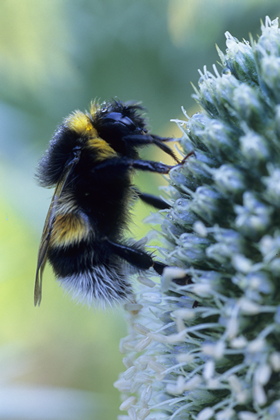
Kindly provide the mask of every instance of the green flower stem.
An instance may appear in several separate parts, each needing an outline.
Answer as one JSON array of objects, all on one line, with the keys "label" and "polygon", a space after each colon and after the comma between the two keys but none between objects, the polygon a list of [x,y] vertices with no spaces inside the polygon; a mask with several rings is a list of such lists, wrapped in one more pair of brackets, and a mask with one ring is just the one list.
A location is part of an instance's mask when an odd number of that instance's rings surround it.
[{"label": "green flower stem", "polygon": [[129,305],[129,334],[121,343],[126,370],[115,384],[122,393],[123,402],[120,408],[126,412],[119,420],[185,420],[189,419],[206,420],[210,419],[225,420],[275,420],[280,418],[280,160],[280,33],[277,20],[266,19],[259,41],[241,42],[226,32],[227,50],[225,54],[218,49],[222,70],[211,73],[206,69],[202,72],[194,97],[203,110],[185,121],[177,121],[184,133],[181,143],[185,156],[193,151],[184,164],[171,170],[168,192],[172,208],[155,217],[162,227],[163,244],[160,250],[169,267],[165,270],[160,283],[153,276],[140,280],[136,306]]}]

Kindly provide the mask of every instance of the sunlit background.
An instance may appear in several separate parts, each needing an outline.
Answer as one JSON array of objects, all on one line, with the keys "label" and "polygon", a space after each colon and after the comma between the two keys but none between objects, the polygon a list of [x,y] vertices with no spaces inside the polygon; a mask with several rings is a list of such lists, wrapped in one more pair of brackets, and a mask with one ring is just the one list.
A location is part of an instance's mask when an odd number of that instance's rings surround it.
[{"label": "sunlit background", "polygon": [[[149,124],[153,132],[162,135],[179,136],[175,124],[168,121],[173,118],[182,118],[181,105],[191,114],[197,110],[191,96],[193,92],[190,82],[197,83],[198,77],[197,70],[207,64],[209,70],[218,59],[214,44],[225,50],[224,32],[227,30],[240,39],[260,33],[259,23],[267,15],[274,19],[280,12],[279,0],[265,2],[258,0],[47,0],[0,0],[0,124],[1,142],[0,157],[1,164],[0,225],[0,315],[1,322],[0,345],[0,419],[82,420],[93,419],[116,419],[118,414],[119,396],[113,384],[122,368],[122,358],[118,350],[120,338],[126,334],[125,313],[119,308],[103,311],[84,307],[73,302],[56,283],[50,268],[45,271],[42,303],[40,308],[33,307],[33,287],[38,245],[42,227],[52,193],[37,186],[34,177],[36,165],[56,127],[66,115],[75,109],[85,110],[93,98],[108,99],[117,96],[120,100],[140,100],[148,110]],[[143,205],[137,205],[134,210],[134,223],[131,227],[131,235],[140,239],[148,231],[142,220],[150,210]],[[150,175],[137,175],[136,180],[143,190],[155,192],[162,181],[160,176]],[[146,152],[150,159],[167,159],[152,148]]]}]

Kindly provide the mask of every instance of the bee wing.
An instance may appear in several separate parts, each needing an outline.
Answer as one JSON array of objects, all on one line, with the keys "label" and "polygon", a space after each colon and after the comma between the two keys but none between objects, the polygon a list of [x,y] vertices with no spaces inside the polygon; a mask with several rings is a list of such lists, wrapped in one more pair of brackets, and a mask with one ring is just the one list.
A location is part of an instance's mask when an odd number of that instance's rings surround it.
[{"label": "bee wing", "polygon": [[42,278],[44,269],[47,259],[47,253],[49,248],[51,235],[53,226],[56,216],[56,207],[61,195],[74,167],[75,167],[79,160],[80,156],[80,150],[77,150],[74,157],[67,166],[61,177],[61,179],[58,183],[56,187],[49,207],[44,226],[41,239],[38,255],[36,273],[35,277],[34,296],[34,302],[35,306],[40,304],[42,296]]}]

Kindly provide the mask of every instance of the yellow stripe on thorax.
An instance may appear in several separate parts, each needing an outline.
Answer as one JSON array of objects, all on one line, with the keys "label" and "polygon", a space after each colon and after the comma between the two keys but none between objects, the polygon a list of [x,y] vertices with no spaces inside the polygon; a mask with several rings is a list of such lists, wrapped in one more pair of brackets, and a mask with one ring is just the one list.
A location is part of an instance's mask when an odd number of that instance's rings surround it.
[{"label": "yellow stripe on thorax", "polygon": [[112,157],[116,157],[117,156],[117,152],[104,140],[98,137],[96,138],[90,138],[87,142],[87,146],[94,151],[96,155],[95,158],[96,161],[102,161]]},{"label": "yellow stripe on thorax", "polygon": [[[86,144],[88,148],[92,149],[95,155],[95,161],[102,161],[117,155],[117,152],[110,146],[108,142],[99,137],[96,129],[92,124],[90,117],[86,114],[80,111],[76,111],[65,119],[64,124],[70,129],[74,131],[79,135],[83,136],[87,139]],[[94,103],[91,107],[91,112],[93,112]]]},{"label": "yellow stripe on thorax", "polygon": [[74,213],[69,213],[67,214],[58,214],[55,219],[52,229],[50,241],[50,245],[58,247],[71,245],[76,243],[87,238],[90,232],[89,224],[79,215]]},{"label": "yellow stripe on thorax", "polygon": [[87,135],[91,137],[97,137],[97,131],[93,126],[89,116],[82,112],[78,110],[68,116],[64,121],[64,124],[68,126],[68,128],[76,132],[77,134],[82,135]]}]

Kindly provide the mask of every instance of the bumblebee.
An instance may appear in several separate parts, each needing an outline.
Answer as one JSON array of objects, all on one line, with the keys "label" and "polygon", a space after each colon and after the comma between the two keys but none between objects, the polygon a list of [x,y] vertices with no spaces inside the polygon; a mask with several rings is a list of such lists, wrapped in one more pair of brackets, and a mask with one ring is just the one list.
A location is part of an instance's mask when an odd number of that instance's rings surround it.
[{"label": "bumblebee", "polygon": [[129,266],[142,271],[153,267],[156,272],[162,273],[164,265],[154,260],[139,243],[129,242],[123,237],[129,220],[129,211],[136,195],[145,202],[159,209],[168,208],[167,204],[159,198],[138,191],[132,184],[133,172],[137,170],[165,174],[173,167],[159,162],[141,159],[138,152],[142,147],[153,144],[161,149],[179,163],[174,153],[166,144],[170,139],[148,133],[143,113],[143,108],[138,104],[113,100],[100,104],[92,103],[89,112],[76,111],[68,116],[56,130],[47,150],[38,165],[37,177],[41,186],[55,188],[44,226],[38,256],[34,294],[34,305],[40,305],[42,294],[42,279],[45,263],[49,261],[59,282],[77,298],[90,304],[95,301],[112,304],[117,301],[131,300],[132,288],[128,278]]}]

